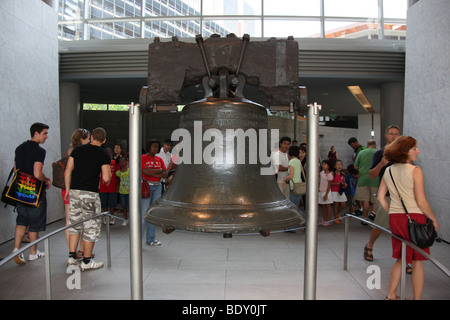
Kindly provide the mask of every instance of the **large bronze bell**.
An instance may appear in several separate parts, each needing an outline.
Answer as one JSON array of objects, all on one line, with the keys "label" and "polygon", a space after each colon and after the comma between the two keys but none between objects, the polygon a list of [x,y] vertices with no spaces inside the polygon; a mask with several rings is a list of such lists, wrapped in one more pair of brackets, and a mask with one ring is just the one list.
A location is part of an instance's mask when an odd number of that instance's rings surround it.
[{"label": "large bronze bell", "polygon": [[[262,165],[259,156],[255,152],[259,153],[254,144],[258,143],[247,138],[244,159],[241,146],[230,132],[251,132],[264,133],[268,128],[268,116],[265,108],[241,97],[207,98],[184,106],[180,122],[180,128],[190,135],[190,148],[181,150],[179,156],[185,158],[183,163],[178,165],[173,179],[169,187],[157,201],[147,210],[145,218],[148,222],[162,227],[164,232],[169,233],[176,229],[198,232],[221,233],[227,238],[236,233],[260,233],[267,237],[271,231],[282,230],[305,222],[297,207],[279,191],[274,175],[261,174]],[[264,151],[268,157],[271,151],[267,142]],[[210,154],[214,157],[213,161],[204,157]],[[210,153],[213,141],[217,148]],[[191,157],[185,157],[190,153]]]}]

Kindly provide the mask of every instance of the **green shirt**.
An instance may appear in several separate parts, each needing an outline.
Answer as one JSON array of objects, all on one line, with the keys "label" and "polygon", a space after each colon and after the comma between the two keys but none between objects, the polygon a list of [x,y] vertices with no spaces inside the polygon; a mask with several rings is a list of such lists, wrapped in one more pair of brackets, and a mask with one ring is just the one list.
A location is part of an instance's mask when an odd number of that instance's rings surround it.
[{"label": "green shirt", "polygon": [[289,182],[291,191],[293,188],[293,183],[302,182],[301,177],[301,161],[297,158],[292,158],[289,162],[289,166],[294,168],[294,172],[293,177]]},{"label": "green shirt", "polygon": [[359,173],[358,183],[357,186],[365,186],[378,187],[378,178],[371,179],[369,175],[370,165],[371,167],[372,159],[374,154],[377,150],[373,148],[366,148],[368,149],[361,150],[358,154],[354,164],[355,167],[358,167]]},{"label": "green shirt", "polygon": [[129,194],[129,187],[130,189],[129,180],[129,169],[125,170],[127,171],[122,171],[118,170],[116,173],[117,177],[121,178],[120,179],[119,192],[121,194]]}]

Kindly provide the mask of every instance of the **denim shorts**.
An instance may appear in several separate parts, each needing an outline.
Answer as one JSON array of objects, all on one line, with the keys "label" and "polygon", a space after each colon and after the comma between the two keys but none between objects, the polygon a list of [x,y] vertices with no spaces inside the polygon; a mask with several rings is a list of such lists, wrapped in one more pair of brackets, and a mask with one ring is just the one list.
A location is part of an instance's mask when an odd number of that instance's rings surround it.
[{"label": "denim shorts", "polygon": [[129,209],[129,194],[120,194],[120,201],[122,209],[127,209],[125,210]]},{"label": "denim shorts", "polygon": [[46,230],[47,216],[47,209],[46,194],[44,193],[41,197],[41,199],[39,207],[35,208],[28,207],[18,203],[16,208],[17,212],[16,224],[22,226],[29,227],[29,232],[37,232]]},{"label": "denim shorts", "polygon": [[116,193],[102,193],[104,192],[100,193],[101,207],[101,208],[105,209],[106,208],[113,208],[117,206],[118,200],[118,194]]}]

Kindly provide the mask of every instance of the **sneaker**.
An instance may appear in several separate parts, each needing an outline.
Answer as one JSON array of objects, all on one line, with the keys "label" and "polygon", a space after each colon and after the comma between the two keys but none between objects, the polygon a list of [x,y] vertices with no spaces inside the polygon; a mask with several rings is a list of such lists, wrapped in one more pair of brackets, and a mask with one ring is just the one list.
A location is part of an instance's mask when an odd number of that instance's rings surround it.
[{"label": "sneaker", "polygon": [[128,221],[129,220],[125,219],[122,224],[122,227],[126,227],[128,225]]},{"label": "sneaker", "polygon": [[376,213],[372,211],[373,212],[369,213],[368,218],[373,221],[375,220],[376,214]]},{"label": "sneaker", "polygon": [[[23,253],[21,253],[13,258],[16,263],[17,264],[21,265],[26,264],[26,262],[24,258]],[[15,248],[13,251],[13,253],[19,250],[20,249]]]},{"label": "sneaker", "polygon": [[150,246],[161,246],[162,243],[158,240],[155,239],[153,242],[147,243],[146,244]]},{"label": "sneaker", "polygon": [[92,259],[91,259],[89,263],[87,263],[87,264],[82,261],[80,265],[81,271],[92,270],[102,268],[104,264],[103,262],[97,262]]},{"label": "sneaker", "polygon": [[77,265],[78,263],[77,259],[73,258],[74,257],[69,257],[67,263],[68,267],[69,266]]},{"label": "sneaker", "polygon": [[43,257],[45,256],[45,253],[41,252],[38,250],[36,250],[36,254],[32,255],[31,253],[29,256],[29,261],[33,261]]},{"label": "sneaker", "polygon": [[115,223],[115,218],[114,217],[110,217],[110,222],[109,223],[110,225],[114,225]]}]

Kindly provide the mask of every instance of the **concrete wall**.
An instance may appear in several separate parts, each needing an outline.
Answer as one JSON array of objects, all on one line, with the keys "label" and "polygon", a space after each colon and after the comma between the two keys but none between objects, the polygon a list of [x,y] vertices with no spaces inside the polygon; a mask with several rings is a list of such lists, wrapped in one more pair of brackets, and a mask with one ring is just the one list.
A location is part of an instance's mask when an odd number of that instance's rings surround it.
[{"label": "concrete wall", "polygon": [[373,139],[376,141],[377,145],[377,149],[382,147],[385,143],[382,143],[381,137],[384,137],[384,129],[381,128],[380,123],[380,114],[373,114],[373,121],[374,137],[372,138],[371,134],[372,128],[372,114],[359,114],[358,117],[358,131],[357,138],[361,145],[367,146],[368,140]]},{"label": "concrete wall", "polygon": [[[0,106],[1,111],[0,124],[0,178],[2,191],[14,162],[14,152],[16,147],[24,141],[30,139],[29,126],[35,122],[42,122],[50,125],[48,141],[43,145],[47,152],[44,170],[45,175],[51,176],[51,163],[58,159],[60,154],[60,129],[58,87],[58,53],[57,30],[57,13],[41,0],[0,0]],[[9,205],[6,209],[1,202],[0,211],[0,244],[14,237],[14,233],[16,214]],[[54,221],[64,217],[64,210],[60,189],[51,188],[48,193],[48,222]]]},{"label": "concrete wall", "polygon": [[323,126],[319,126],[319,154],[321,160],[326,160],[331,147],[331,146],[335,146],[338,157],[343,162],[344,170],[348,165],[353,163],[352,158],[354,152],[352,148],[348,145],[348,139],[355,136],[362,145],[361,140],[358,136],[358,129],[344,128],[331,127]]},{"label": "concrete wall", "polygon": [[418,142],[418,146],[421,151],[416,164],[422,168],[424,175],[425,189],[427,198],[440,224],[440,234],[443,239],[450,240],[450,217],[448,213],[450,206],[450,180],[448,176],[450,161],[448,154],[450,147],[450,119],[449,115],[450,105],[450,61],[449,57],[450,47],[450,38],[448,32],[450,28],[450,0],[428,0],[418,2],[409,8],[407,21],[408,27],[408,34],[406,44],[406,67],[404,121],[404,134],[413,136]]}]

